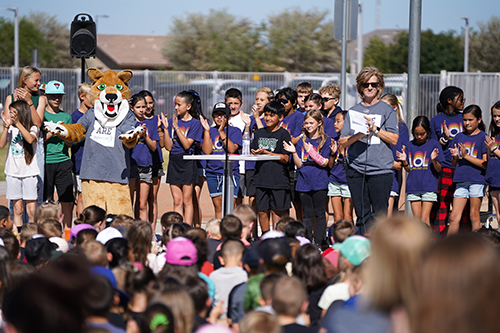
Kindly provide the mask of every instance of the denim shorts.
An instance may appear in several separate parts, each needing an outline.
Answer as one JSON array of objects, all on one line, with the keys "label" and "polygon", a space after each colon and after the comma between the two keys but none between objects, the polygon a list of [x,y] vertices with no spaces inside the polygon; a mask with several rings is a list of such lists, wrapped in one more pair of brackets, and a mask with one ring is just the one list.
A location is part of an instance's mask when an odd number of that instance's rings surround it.
[{"label": "denim shorts", "polygon": [[425,192],[423,193],[408,193],[407,196],[407,200],[410,201],[422,201],[437,202],[437,193],[435,192]]},{"label": "denim shorts", "polygon": [[148,183],[152,184],[152,176],[153,172],[152,170],[152,166],[143,167],[136,165],[132,165],[130,168],[130,177],[131,179],[135,179]]},{"label": "denim shorts", "polygon": [[351,194],[349,188],[347,184],[340,184],[329,182],[328,187],[328,196],[332,197],[336,197],[339,196],[345,198],[351,198]]},{"label": "denim shorts", "polygon": [[467,182],[458,182],[460,183],[456,183],[456,189],[454,193],[454,197],[459,198],[480,198],[485,196],[485,185],[481,184],[474,184]]},{"label": "denim shorts", "polygon": [[[218,174],[209,172],[206,172],[206,180],[210,195],[210,197],[215,197],[223,195],[223,181],[224,177],[222,174]],[[240,177],[232,175],[233,181],[234,191],[233,195],[236,200],[237,198],[239,185],[240,181]]]}]

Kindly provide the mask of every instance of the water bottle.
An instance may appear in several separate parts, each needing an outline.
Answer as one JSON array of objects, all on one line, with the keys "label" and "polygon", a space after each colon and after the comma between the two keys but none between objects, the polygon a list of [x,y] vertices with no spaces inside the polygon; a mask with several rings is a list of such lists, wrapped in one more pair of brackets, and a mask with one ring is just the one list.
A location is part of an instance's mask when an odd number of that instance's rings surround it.
[{"label": "water bottle", "polygon": [[242,155],[250,155],[250,136],[248,131],[245,131],[242,138]]}]

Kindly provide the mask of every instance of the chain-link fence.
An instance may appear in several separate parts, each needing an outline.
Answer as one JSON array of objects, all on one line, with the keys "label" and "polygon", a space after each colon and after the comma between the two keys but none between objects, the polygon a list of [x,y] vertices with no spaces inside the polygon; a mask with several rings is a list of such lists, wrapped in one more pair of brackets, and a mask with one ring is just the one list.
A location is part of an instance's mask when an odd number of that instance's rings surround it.
[{"label": "chain-link fence", "polygon": [[[182,90],[191,89],[195,90],[200,94],[202,102],[202,108],[205,115],[209,115],[213,105],[219,101],[223,101],[225,92],[228,88],[237,88],[243,93],[243,110],[249,113],[257,90],[263,87],[268,87],[274,90],[287,86],[295,88],[299,83],[306,81],[312,84],[314,91],[331,83],[340,85],[340,73],[273,73],[223,72],[214,71],[209,72],[151,71],[145,70],[135,72],[129,84],[133,95],[144,88],[152,92],[156,100],[156,111],[165,113],[171,116],[174,112],[173,101],[176,94]],[[483,120],[488,126],[490,118],[490,106],[500,98],[500,73],[455,73],[443,71],[439,74],[424,74],[420,76],[420,87],[419,114],[432,118],[435,114],[440,91],[447,85],[454,85],[464,89],[466,100],[466,105],[474,103],[479,105],[483,111]],[[77,88],[82,79],[80,69],[41,69],[42,75],[42,82],[57,80],[65,84],[66,95],[63,101],[62,108],[71,114],[79,105]],[[406,104],[408,92],[408,74],[385,74],[385,88],[384,93],[392,93],[403,99],[403,113],[407,114]],[[0,103],[4,102],[7,95],[12,93],[17,84],[17,74],[13,68],[0,68]],[[346,105],[351,106],[359,102],[355,84],[356,74],[347,74],[347,91],[342,93],[342,98],[346,98]]]}]

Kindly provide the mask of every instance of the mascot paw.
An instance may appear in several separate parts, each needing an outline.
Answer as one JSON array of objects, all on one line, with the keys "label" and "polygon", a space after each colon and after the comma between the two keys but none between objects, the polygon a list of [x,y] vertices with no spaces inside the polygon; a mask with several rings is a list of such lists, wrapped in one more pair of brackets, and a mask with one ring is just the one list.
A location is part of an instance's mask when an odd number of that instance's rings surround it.
[{"label": "mascot paw", "polygon": [[55,135],[64,137],[68,135],[68,130],[61,124],[59,123],[47,122],[48,121],[44,122],[44,130],[51,133]]},{"label": "mascot paw", "polygon": [[130,130],[119,136],[119,139],[129,141],[139,137],[139,135],[144,129],[143,127],[139,126],[134,129]]}]

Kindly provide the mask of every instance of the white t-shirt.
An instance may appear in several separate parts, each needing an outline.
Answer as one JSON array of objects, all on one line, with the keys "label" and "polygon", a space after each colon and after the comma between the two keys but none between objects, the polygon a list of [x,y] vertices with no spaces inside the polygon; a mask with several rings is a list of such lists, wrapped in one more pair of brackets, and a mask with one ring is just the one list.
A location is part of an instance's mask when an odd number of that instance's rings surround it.
[{"label": "white t-shirt", "polygon": [[350,298],[349,289],[349,283],[340,282],[333,285],[328,286],[324,291],[317,305],[322,309],[327,310],[332,303],[337,300],[341,300],[345,301]]},{"label": "white t-shirt", "polygon": [[[244,134],[245,126],[246,126],[242,119],[241,114],[239,114],[237,115],[232,117],[229,121],[229,125],[239,128]],[[240,160],[239,167],[240,174],[244,174],[245,172],[245,162]]]},{"label": "white t-shirt", "polygon": [[[37,139],[35,139],[32,145],[34,155],[31,164],[26,164],[24,155],[25,151],[23,145],[23,138],[20,131],[14,126],[9,126],[7,137],[8,148],[5,166],[5,174],[12,177],[23,177],[36,176],[40,173],[37,161],[36,151]],[[38,138],[39,133],[39,129],[37,126],[33,125],[30,130],[31,134]]]}]

